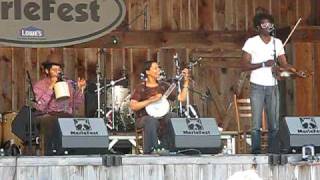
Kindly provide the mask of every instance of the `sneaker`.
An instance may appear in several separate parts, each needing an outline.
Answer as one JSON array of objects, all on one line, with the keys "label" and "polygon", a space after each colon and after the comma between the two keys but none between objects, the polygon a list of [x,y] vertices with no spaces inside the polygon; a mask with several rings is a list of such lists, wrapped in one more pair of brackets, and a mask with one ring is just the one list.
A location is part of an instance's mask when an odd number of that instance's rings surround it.
[{"label": "sneaker", "polygon": [[154,147],[151,153],[152,154],[164,155],[168,155],[170,151],[162,146],[161,145],[157,145],[159,146]]},{"label": "sneaker", "polygon": [[165,155],[169,155],[170,151],[166,149],[162,148],[163,149],[154,149],[151,154]]}]

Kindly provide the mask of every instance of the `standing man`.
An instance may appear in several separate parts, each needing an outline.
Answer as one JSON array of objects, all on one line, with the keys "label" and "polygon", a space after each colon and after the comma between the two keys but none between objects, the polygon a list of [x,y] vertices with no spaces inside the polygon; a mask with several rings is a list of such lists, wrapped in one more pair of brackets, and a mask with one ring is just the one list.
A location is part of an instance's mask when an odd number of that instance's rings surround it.
[{"label": "standing man", "polygon": [[[130,108],[135,112],[136,118],[136,128],[143,128],[144,132],[144,146],[143,150],[145,154],[149,154],[157,147],[159,138],[162,146],[167,149],[171,149],[173,146],[173,132],[172,127],[170,123],[170,118],[177,117],[177,115],[170,112],[163,117],[159,118],[152,117],[151,115],[148,115],[145,109],[148,105],[153,103],[159,101],[169,86],[169,84],[163,81],[158,81],[160,74],[160,69],[158,63],[155,61],[147,61],[144,65],[144,69],[143,74],[147,79],[138,85],[135,89],[131,97]],[[181,91],[178,95],[178,101],[185,101],[187,94],[189,82],[188,75],[188,69],[184,69],[182,72],[184,79],[183,87]],[[169,96],[170,101],[175,99],[175,94]]]},{"label": "standing man", "polygon": [[297,71],[290,65],[287,62],[284,49],[281,40],[269,35],[274,29],[274,18],[270,15],[265,13],[255,14],[254,21],[254,25],[259,34],[248,39],[245,43],[242,49],[243,51],[243,59],[242,64],[244,70],[251,70],[250,82],[251,84],[250,95],[252,114],[252,130],[251,134],[252,142],[252,153],[257,154],[261,153],[260,140],[261,135],[260,128],[261,130],[263,108],[265,110],[267,119],[268,131],[268,153],[277,153],[279,150],[278,138],[279,124],[279,93],[277,84],[278,84],[273,72],[278,65],[283,70],[293,72]]},{"label": "standing man", "polygon": [[44,147],[45,155],[50,155],[54,153],[53,151],[57,149],[57,143],[58,139],[56,137],[58,130],[58,118],[63,117],[72,117],[75,109],[79,107],[84,101],[84,97],[83,93],[86,86],[86,80],[78,78],[78,80],[75,84],[72,80],[66,80],[69,88],[68,89],[71,97],[62,99],[56,99],[54,92],[54,85],[62,75],[63,70],[62,57],[58,54],[53,53],[48,56],[46,61],[42,63],[44,70],[45,74],[44,78],[35,83],[34,88],[36,102],[34,107],[40,112],[40,116],[36,117],[37,121],[40,125],[40,134],[44,136],[42,141],[45,143]]}]

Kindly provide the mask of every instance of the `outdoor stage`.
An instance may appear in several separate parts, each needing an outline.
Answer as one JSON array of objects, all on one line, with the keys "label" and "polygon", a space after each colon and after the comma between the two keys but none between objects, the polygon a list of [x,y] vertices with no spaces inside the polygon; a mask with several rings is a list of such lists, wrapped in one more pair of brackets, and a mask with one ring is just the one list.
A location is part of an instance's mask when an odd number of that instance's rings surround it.
[{"label": "outdoor stage", "polygon": [[315,180],[320,178],[320,162],[306,162],[300,161],[300,155],[286,155],[288,158],[288,163],[281,165],[273,165],[269,164],[269,157],[265,155],[212,155],[190,156],[180,156],[134,155],[116,156],[109,155],[105,156],[67,156],[45,157],[29,157],[25,156],[17,157],[4,157],[0,158],[0,180],[14,179],[21,180],[61,180],[59,179],[89,180],[149,180],[225,180],[236,172],[241,171],[250,170],[256,163],[256,169],[259,176],[266,180]]}]

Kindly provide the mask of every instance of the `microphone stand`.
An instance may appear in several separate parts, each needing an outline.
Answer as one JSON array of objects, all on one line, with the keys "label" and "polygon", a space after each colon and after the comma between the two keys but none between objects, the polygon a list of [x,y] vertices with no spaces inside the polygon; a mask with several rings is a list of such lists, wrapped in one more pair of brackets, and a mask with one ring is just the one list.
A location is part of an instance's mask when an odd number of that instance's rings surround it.
[{"label": "microphone stand", "polygon": [[[102,90],[107,88],[111,86],[112,87],[111,91],[112,90],[111,94],[112,96],[112,111],[111,109],[112,115],[112,127],[107,126],[111,129],[114,129],[115,125],[114,127],[114,119],[115,115],[114,117],[115,107],[115,96],[114,98],[115,91],[114,87],[116,83],[117,84],[119,82],[124,80],[128,78],[127,77],[123,77],[114,81],[113,79],[109,84],[107,84],[102,87],[98,86],[100,87],[97,86],[97,89],[94,91],[98,93]],[[105,114],[108,115],[108,114],[109,113]],[[98,96],[99,98],[99,95]]]},{"label": "microphone stand", "polygon": [[123,77],[114,81],[113,80],[108,84],[104,85],[104,86],[99,88],[98,90],[98,87],[95,91],[95,92],[99,92],[97,91],[102,90],[111,86],[113,86],[119,82],[124,80],[128,78],[127,77]]},{"label": "microphone stand", "polygon": [[[211,93],[207,92],[203,93],[197,90],[190,88],[188,88],[191,92],[196,94],[199,95],[199,96],[202,101],[202,111],[203,115],[202,113],[203,117],[205,113],[207,117],[208,113],[208,102],[213,100],[212,95],[211,97]],[[204,107],[206,104],[206,108]],[[206,110],[206,114],[205,112]]]},{"label": "microphone stand", "polygon": [[28,143],[29,155],[33,155],[32,152],[32,121],[33,123],[32,116],[32,102],[36,102],[35,98],[35,94],[33,90],[33,88],[32,81],[28,70],[27,73],[28,89],[28,114],[29,125],[28,132]]},{"label": "microphone stand", "polygon": [[[75,94],[77,91],[77,83],[72,81],[71,80],[72,89],[73,87],[72,100],[72,116],[75,117]],[[78,90],[81,91],[81,89]]]},{"label": "microphone stand", "polygon": [[102,52],[98,52],[98,62],[96,68],[96,76],[97,80],[96,84],[97,88],[96,93],[97,91],[97,115],[99,119],[102,116],[100,115],[102,111],[101,106],[100,100],[102,99],[100,99],[101,91],[100,93],[101,87],[100,89],[101,84],[100,81],[101,77],[100,62],[101,64],[100,59],[100,55],[101,57],[100,53]]},{"label": "microphone stand", "polygon": [[[187,91],[186,107],[186,113],[185,113],[188,119],[189,117],[190,119],[190,112],[189,108],[191,108],[189,107],[194,108],[190,106],[189,91]],[[201,64],[199,63],[202,59],[200,56],[197,60],[189,62],[188,69],[191,71],[194,66],[198,64]]]},{"label": "microphone stand", "polygon": [[[176,53],[173,58],[174,60],[175,65],[176,69],[176,78],[175,76],[176,80],[178,78],[180,77],[180,70],[179,61],[178,54]],[[182,103],[183,102],[179,101],[179,107],[178,116],[181,117],[182,117],[183,113]],[[181,92],[181,85],[180,87],[181,83],[179,79],[178,79],[177,84],[177,90],[179,95]]]},{"label": "microphone stand", "polygon": [[[274,106],[275,110],[274,117],[275,115],[274,120],[279,123],[278,119],[276,119],[277,117],[277,113],[280,113],[279,105],[280,103],[280,96],[279,98],[279,102],[277,96],[279,96],[279,92],[281,92],[278,89],[279,86],[280,88],[280,82],[278,87],[276,81],[277,83],[277,79],[274,77],[275,84],[275,88],[274,89],[276,105]],[[270,32],[273,37],[273,47],[274,55],[273,53],[274,63],[275,61],[274,65],[275,67],[279,66],[276,53],[276,43],[275,39],[276,35],[276,30],[274,27],[273,31]],[[280,153],[280,142],[279,138],[280,128],[276,137],[275,136],[275,140],[274,146],[277,146],[275,147],[271,147],[273,151]]]}]

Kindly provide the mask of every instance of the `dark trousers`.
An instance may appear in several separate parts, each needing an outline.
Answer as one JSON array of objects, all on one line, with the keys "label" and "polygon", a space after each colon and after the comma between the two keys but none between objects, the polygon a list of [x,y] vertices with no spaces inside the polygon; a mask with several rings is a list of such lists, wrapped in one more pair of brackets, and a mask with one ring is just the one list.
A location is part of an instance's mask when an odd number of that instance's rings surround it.
[{"label": "dark trousers", "polygon": [[[60,130],[58,122],[58,118],[68,117],[72,117],[72,116],[66,113],[49,113],[51,114],[46,114],[36,117],[36,121],[38,125],[42,144],[41,142],[42,147],[41,148],[44,156],[45,155],[53,155],[61,153],[62,152],[58,152],[60,148],[59,147],[58,148],[60,139],[59,132]],[[56,152],[53,151],[55,150]]]},{"label": "dark trousers", "polygon": [[136,124],[137,128],[143,128],[144,130],[144,146],[143,150],[145,154],[148,154],[152,152],[153,148],[157,146],[158,144],[158,140],[160,140],[160,145],[169,150],[173,148],[174,142],[174,134],[172,126],[170,122],[171,117],[172,118],[177,117],[177,114],[171,112],[166,115],[160,119],[155,118],[150,116],[143,116],[141,119],[140,123]]}]

